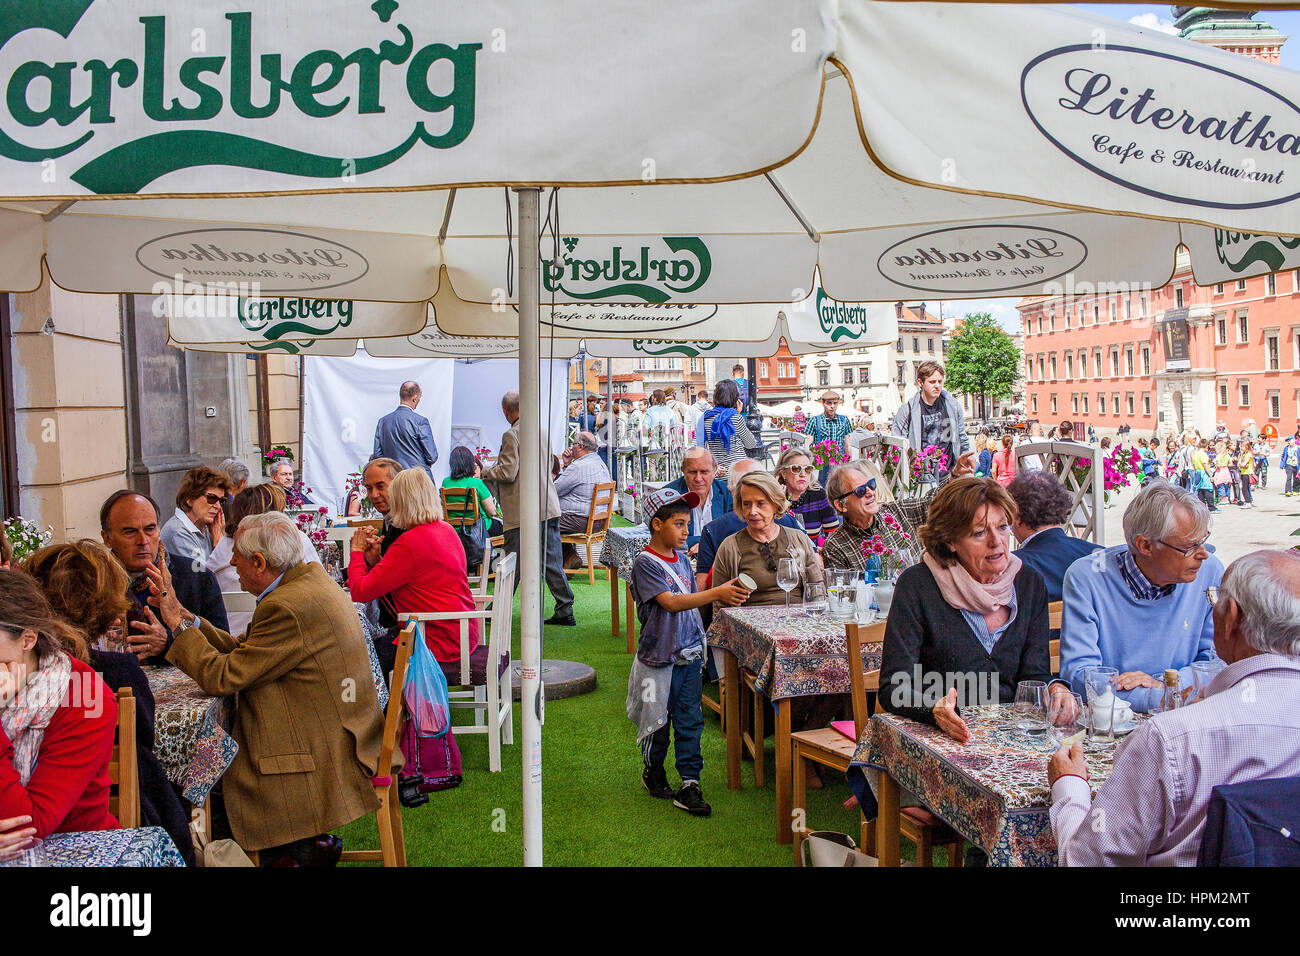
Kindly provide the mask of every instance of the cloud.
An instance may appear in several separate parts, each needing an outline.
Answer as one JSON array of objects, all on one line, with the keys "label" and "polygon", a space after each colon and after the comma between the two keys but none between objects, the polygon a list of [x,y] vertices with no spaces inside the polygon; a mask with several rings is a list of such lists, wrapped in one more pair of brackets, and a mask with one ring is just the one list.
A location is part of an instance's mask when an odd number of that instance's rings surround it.
[{"label": "cloud", "polygon": [[1147,12],[1129,18],[1128,22],[1139,27],[1175,35],[1181,32],[1174,25],[1172,21],[1162,18],[1152,12]]}]

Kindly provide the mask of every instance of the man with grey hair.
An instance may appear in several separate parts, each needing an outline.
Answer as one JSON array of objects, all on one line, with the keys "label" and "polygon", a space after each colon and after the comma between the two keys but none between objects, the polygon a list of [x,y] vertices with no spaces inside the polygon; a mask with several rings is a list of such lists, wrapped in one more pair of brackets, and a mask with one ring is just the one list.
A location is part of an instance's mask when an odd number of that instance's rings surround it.
[{"label": "man with grey hair", "polygon": [[294,480],[294,469],[291,461],[282,458],[275,461],[268,470],[268,476],[272,483],[278,484],[287,491],[293,488]]},{"label": "man with grey hair", "polygon": [[233,458],[227,458],[218,465],[216,470],[222,472],[230,481],[232,488],[230,495],[231,497],[246,489],[250,475],[250,469],[243,461]]},{"label": "man with grey hair", "polygon": [[707,525],[732,509],[732,496],[728,489],[728,481],[717,477],[718,468],[714,455],[706,446],[698,445],[685,450],[680,466],[682,475],[665,486],[684,495],[691,491],[697,495],[700,503],[692,510],[688,529],[687,548],[689,554],[695,556],[704,529]]},{"label": "man with grey hair", "polygon": [[[696,557],[696,575],[697,587],[702,589],[713,564],[717,549],[723,541],[746,526],[745,520],[730,507],[726,511],[706,524],[700,537]],[[725,496],[729,503],[734,503],[735,490],[742,476],[760,467],[755,459],[741,459],[732,465],[725,480]],[[800,531],[804,531],[792,511],[787,510],[775,523]]]},{"label": "man with grey hair", "polygon": [[1123,514],[1125,543],[1076,560],[1066,571],[1063,588],[1064,614],[1061,635],[1061,676],[1079,692],[1083,692],[1083,671],[1098,664],[1119,670],[1119,695],[1138,712],[1148,712],[1160,704],[1164,688],[1159,676],[1168,668],[1178,669],[1184,686],[1192,684],[1191,663],[1214,658],[1213,623],[1204,595],[1206,588],[1216,587],[1223,575],[1223,564],[1207,550],[1209,511],[1196,496],[1165,481],[1152,481],[1142,488]]},{"label": "man with grey hair", "polygon": [[[599,454],[599,444],[594,434],[589,431],[579,431],[575,437],[573,446],[562,454],[564,468],[553,481],[560,505],[559,529],[561,534],[579,534],[585,532],[596,485],[613,481],[605,463]],[[572,544],[563,544],[565,568],[574,567],[579,563],[577,550]],[[603,529],[604,521],[597,522],[596,531]]]},{"label": "man with grey hair", "polygon": [[[546,582],[555,600],[555,611],[545,624],[561,626],[577,626],[573,611],[574,596],[564,571],[559,525],[561,509],[552,475],[553,455],[547,430],[543,427],[540,431],[540,480],[545,493],[541,533]],[[502,414],[512,426],[503,436],[496,464],[482,468],[482,480],[496,482],[502,514],[506,553],[519,553],[521,484],[520,480],[520,395],[512,389],[502,396]]]},{"label": "man with grey hair", "polygon": [[372,458],[388,458],[396,460],[404,468],[419,467],[431,474],[431,467],[438,459],[438,452],[428,418],[415,412],[421,400],[422,392],[418,382],[406,381],[399,388],[399,405],[394,411],[380,418],[375,431]]},{"label": "man with grey hair", "polygon": [[1119,748],[1112,773],[1093,799],[1080,744],[1059,750],[1048,764],[1048,782],[1052,792],[1051,818],[1061,865],[1083,866],[1195,865],[1213,788],[1222,785],[1300,776],[1300,556],[1291,551],[1257,551],[1232,562],[1219,585],[1196,595],[1211,611],[1215,652],[1227,666],[1214,677],[1202,699],[1142,723]]},{"label": "man with grey hair", "polygon": [[238,638],[191,614],[177,602],[167,568],[148,568],[152,602],[175,637],[166,657],[212,696],[240,695],[233,732],[239,751],[222,780],[222,793],[231,833],[243,849],[260,851],[265,865],[325,866],[337,863],[343,842],[329,832],[378,809],[379,802],[371,778],[377,772],[383,720],[359,619],[347,594],[332,581],[319,563],[302,562],[298,528],[281,512],[244,517],[236,533],[232,561],[243,589],[257,597],[257,607],[245,635]]}]

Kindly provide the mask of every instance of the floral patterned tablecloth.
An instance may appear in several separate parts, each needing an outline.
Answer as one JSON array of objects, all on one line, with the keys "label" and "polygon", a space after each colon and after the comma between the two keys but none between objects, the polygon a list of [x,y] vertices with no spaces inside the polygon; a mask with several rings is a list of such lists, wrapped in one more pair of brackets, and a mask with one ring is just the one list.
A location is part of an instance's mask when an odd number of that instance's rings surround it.
[{"label": "floral patterned tablecloth", "polygon": [[184,797],[196,806],[202,805],[212,789],[233,761],[238,751],[238,744],[225,730],[231,699],[206,695],[194,681],[178,668],[170,666],[144,668],[155,699],[155,752],[170,781],[182,788]]},{"label": "floral patterned tablecloth", "polygon": [[617,575],[625,581],[630,581],[632,565],[635,559],[647,545],[650,539],[650,532],[644,524],[630,527],[610,527],[606,533],[598,560],[600,564],[615,568]]},{"label": "floral patterned tablecloth", "polygon": [[45,840],[43,846],[45,865],[52,867],[184,867],[184,861],[167,832],[158,826],[136,829],[125,829],[53,834]]},{"label": "floral patterned tablecloth", "polygon": [[[756,675],[755,687],[771,700],[827,694],[845,694],[850,692],[845,624],[828,617],[808,618],[799,605],[778,606],[723,608],[715,615],[707,637],[709,644],[730,651],[742,666]],[[882,644],[863,645],[863,664],[868,669],[880,668]]]},{"label": "floral patterned tablecloth", "polygon": [[[1021,866],[1057,866],[1057,850],[1050,822],[1050,794],[1045,769],[1057,746],[1048,735],[1030,736],[1014,728],[1012,708],[995,706],[966,707],[962,712],[973,739],[962,745],[934,727],[891,714],[875,714],[864,729],[852,766],[881,768],[929,809],[989,855],[990,865]],[[1111,773],[1117,742],[1090,736],[1083,741],[1093,795]]]}]

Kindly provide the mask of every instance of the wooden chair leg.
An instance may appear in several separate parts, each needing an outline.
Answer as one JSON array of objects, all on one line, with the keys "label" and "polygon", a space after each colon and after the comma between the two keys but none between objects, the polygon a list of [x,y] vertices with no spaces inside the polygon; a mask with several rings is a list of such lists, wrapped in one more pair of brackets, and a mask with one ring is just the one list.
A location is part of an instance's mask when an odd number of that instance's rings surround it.
[{"label": "wooden chair leg", "polygon": [[947,845],[950,867],[964,867],[964,843],[959,843],[961,842]]},{"label": "wooden chair leg", "polygon": [[397,854],[395,842],[395,829],[392,818],[394,810],[393,801],[394,789],[391,785],[379,792],[381,806],[377,812],[378,832],[384,867],[397,866]]},{"label": "wooden chair leg", "polygon": [[868,821],[864,815],[860,815],[860,837],[859,844],[863,852],[871,856],[877,856],[875,824],[874,820]]},{"label": "wooden chair leg", "polygon": [[589,584],[593,586],[596,583],[594,562],[592,552],[591,540],[588,540],[586,544],[587,566],[589,580]]},{"label": "wooden chair leg", "polygon": [[802,866],[803,860],[801,849],[807,828],[805,816],[806,812],[806,794],[807,768],[805,759],[796,743],[794,750],[792,765],[792,805],[791,818],[792,822],[794,862],[796,866]]},{"label": "wooden chair leg", "polygon": [[923,828],[920,833],[916,844],[917,858],[917,865],[921,867],[932,867],[932,850],[931,835],[928,828]]},{"label": "wooden chair leg", "polygon": [[754,764],[755,786],[760,787],[764,786],[765,732],[765,698],[756,690],[752,693],[753,701],[753,718]]}]

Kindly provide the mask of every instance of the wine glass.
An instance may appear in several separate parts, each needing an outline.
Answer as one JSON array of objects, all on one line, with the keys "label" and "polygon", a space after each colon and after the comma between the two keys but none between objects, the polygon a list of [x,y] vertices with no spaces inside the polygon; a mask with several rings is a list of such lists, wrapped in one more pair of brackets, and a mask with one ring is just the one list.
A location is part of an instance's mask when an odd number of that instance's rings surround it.
[{"label": "wine glass", "polygon": [[1077,693],[1050,694],[1047,707],[1048,730],[1054,741],[1060,746],[1066,741],[1079,735],[1085,728],[1085,714],[1082,700]]},{"label": "wine glass", "polygon": [[790,592],[800,583],[801,569],[798,559],[787,557],[779,559],[777,573],[777,584],[785,593],[785,603],[788,610]]},{"label": "wine glass", "polygon": [[1046,684],[1042,681],[1020,681],[1017,686],[1015,700],[1013,706],[1014,724],[1017,729],[1028,734],[1040,734],[1047,730],[1046,695]]},{"label": "wine glass", "polygon": [[813,618],[821,617],[827,611],[827,594],[825,584],[821,582],[807,582],[803,589],[804,614],[808,617]]}]

